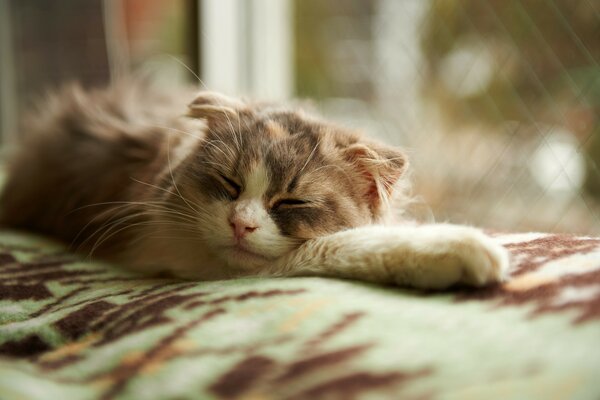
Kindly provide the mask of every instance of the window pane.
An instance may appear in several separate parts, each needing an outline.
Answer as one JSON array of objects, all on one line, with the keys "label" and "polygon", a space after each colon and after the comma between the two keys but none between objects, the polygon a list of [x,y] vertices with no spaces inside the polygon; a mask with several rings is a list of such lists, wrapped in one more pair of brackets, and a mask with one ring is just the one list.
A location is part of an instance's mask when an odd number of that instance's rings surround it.
[{"label": "window pane", "polygon": [[[600,233],[600,15],[597,3],[589,1],[477,0],[454,1],[438,0],[354,0],[341,2],[330,0],[294,0],[296,94],[317,99],[323,113],[409,149],[413,167],[415,192],[420,194],[438,220],[471,223],[503,230],[532,230]],[[416,213],[427,217],[427,207],[420,207]]]}]

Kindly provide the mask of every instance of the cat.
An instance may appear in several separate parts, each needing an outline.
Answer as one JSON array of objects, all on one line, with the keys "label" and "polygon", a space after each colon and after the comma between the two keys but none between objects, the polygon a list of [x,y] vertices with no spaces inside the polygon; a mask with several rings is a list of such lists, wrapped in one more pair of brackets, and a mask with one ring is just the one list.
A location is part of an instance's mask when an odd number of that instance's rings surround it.
[{"label": "cat", "polygon": [[455,285],[483,286],[504,280],[509,261],[506,250],[476,228],[446,224],[419,225],[397,218],[396,199],[402,198],[408,163],[404,152],[296,109],[232,98],[215,92],[159,91],[141,82],[124,82],[102,89],[85,90],[73,84],[48,99],[30,118],[20,149],[8,164],[8,176],[0,202],[0,225],[48,234],[72,244],[80,251],[149,274],[167,273],[186,279],[213,280],[249,276],[320,276],[344,278],[426,289],[443,289]]}]

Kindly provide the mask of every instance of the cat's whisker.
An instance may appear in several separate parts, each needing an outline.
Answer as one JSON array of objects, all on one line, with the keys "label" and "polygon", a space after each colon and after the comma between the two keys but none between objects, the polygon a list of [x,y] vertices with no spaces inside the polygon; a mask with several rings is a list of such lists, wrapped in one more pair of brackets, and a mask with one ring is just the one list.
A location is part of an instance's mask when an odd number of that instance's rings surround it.
[{"label": "cat's whisker", "polygon": [[[107,204],[112,204],[116,203],[120,205],[110,208],[109,208],[96,215],[87,222],[79,231],[71,242],[68,248],[72,248],[83,233],[90,225],[99,219],[104,217],[106,213],[107,214],[113,213],[116,209],[120,209],[132,206],[131,202],[105,202],[103,203],[99,203],[91,204],[87,206],[79,207],[82,209],[88,207],[97,206]],[[80,245],[75,249],[77,250],[82,246]],[[88,240],[86,239],[83,243],[84,243]]]},{"label": "cat's whisker", "polygon": [[187,135],[202,142],[206,141],[206,139],[190,132],[175,128],[167,126],[160,125],[152,123],[147,125],[155,127],[165,129],[179,133]]},{"label": "cat's whisker", "polygon": [[[233,138],[233,141],[238,152],[241,152],[241,137],[238,137],[238,132],[236,132],[232,122],[229,116],[226,112],[224,112],[227,119],[230,130],[230,132]],[[238,117],[238,126],[239,124],[239,115]]]},{"label": "cat's whisker", "polygon": [[370,164],[377,165],[383,165],[392,163],[394,161],[405,161],[405,158],[403,157],[393,157],[395,158],[377,159],[370,159],[369,162]]},{"label": "cat's whisker", "polygon": [[132,177],[130,177],[130,179],[137,183],[150,187],[151,187],[166,193],[177,196],[178,194],[169,190],[153,184],[145,182],[142,181]]},{"label": "cat's whisker", "polygon": [[216,139],[211,139],[211,142],[219,143],[223,145],[223,146],[227,151],[231,157],[231,158],[235,158],[236,157],[236,153],[226,142],[224,136],[220,133],[213,131],[212,134],[218,138]]},{"label": "cat's whisker", "polygon": [[[92,234],[85,241],[97,235],[101,232],[100,231],[105,230],[96,241],[89,253],[90,258],[96,249],[116,234],[121,232],[128,228],[137,226],[148,225],[152,225],[171,224],[176,221],[159,221],[151,219],[146,221],[141,221],[137,223],[126,225],[122,228],[117,230],[116,232],[110,233],[115,227],[135,218],[149,213],[145,210],[133,214],[129,214],[120,218],[108,222],[99,228]],[[187,218],[187,215],[173,210],[153,210],[153,214],[149,215],[174,214],[169,216],[174,220],[185,223],[190,223],[190,227],[194,227],[194,220]]]},{"label": "cat's whisker", "polygon": [[[157,238],[157,233],[153,231],[150,231],[143,234],[137,235],[136,237],[129,241],[128,245],[132,246],[136,245],[148,239]],[[195,230],[189,229],[181,229],[177,226],[173,226],[169,227],[168,226],[161,229],[161,231],[173,231],[177,233],[186,232],[192,235],[192,237],[196,237],[200,232]],[[179,235],[169,238],[172,239],[181,239],[183,238]]]},{"label": "cat's whisker", "polygon": [[239,136],[239,140],[240,144],[238,147],[238,151],[242,152],[242,145],[243,141],[241,125],[241,121],[240,112],[236,110],[236,111],[238,115],[237,119],[238,121],[238,130],[237,132]]},{"label": "cat's whisker", "polygon": [[[224,111],[221,111],[227,120],[228,126],[229,124],[230,131],[233,137],[235,145],[236,145],[238,151],[241,151],[241,143],[238,143],[238,140],[237,135],[234,128],[231,120],[227,111],[223,110]],[[238,112],[238,122],[239,120],[239,111],[235,111]]]},{"label": "cat's whisker", "polygon": [[[191,233],[196,235],[203,233],[198,227],[198,220],[187,218],[184,213],[184,217],[168,212],[159,212],[154,216],[163,216],[167,219],[158,219],[154,218],[147,221],[142,221],[149,226],[172,226],[182,232],[186,232]],[[153,231],[149,231],[145,233],[154,233]],[[136,238],[137,238],[141,235],[137,235]],[[161,227],[161,231],[163,228]]]},{"label": "cat's whisker", "polygon": [[219,163],[206,160],[201,160],[200,162],[201,164],[212,165],[218,167],[222,167],[222,163]]},{"label": "cat's whisker", "polygon": [[315,173],[321,170],[329,168],[333,168],[338,170],[343,173],[346,178],[350,183],[351,181],[351,179],[346,170],[340,166],[338,165],[329,164],[322,166],[315,169],[310,172]]},{"label": "cat's whisker", "polygon": [[174,210],[159,210],[158,209],[157,214],[161,214],[164,216],[168,216],[173,219],[177,219],[183,222],[187,222],[193,225],[195,225],[198,221],[195,215],[191,215],[181,212]]},{"label": "cat's whisker", "polygon": [[[229,158],[233,158],[234,156],[231,152],[230,149],[226,149],[231,153],[229,155],[225,153],[223,149],[222,149],[214,143],[216,141],[212,140],[206,143],[207,146],[211,146],[216,150],[222,153],[225,157]],[[219,142],[223,143],[220,141],[219,141]]]},{"label": "cat's whisker", "polygon": [[207,86],[199,76],[197,73],[196,73],[187,65],[181,60],[171,54],[167,53],[164,54],[171,58],[182,66],[194,76],[197,80],[202,89],[207,90],[209,90]]},{"label": "cat's whisker", "polygon": [[173,171],[171,166],[170,151],[170,139],[171,138],[167,137],[167,159],[169,171],[170,176],[173,184],[177,192],[181,198],[192,211],[197,212],[199,211],[194,207],[184,198],[179,189],[173,175]]},{"label": "cat's whisker", "polygon": [[89,204],[76,208],[70,211],[66,214],[64,215],[69,215],[73,213],[81,210],[86,208],[99,206],[110,205],[144,205],[150,203],[162,203],[158,201],[153,202],[151,201],[142,202],[134,201],[110,201],[108,202],[101,202]]},{"label": "cat's whisker", "polygon": [[[150,201],[142,202],[120,201],[113,202],[106,202],[96,203],[84,206],[79,208],[79,210],[90,207],[108,205],[113,205],[115,206],[104,211],[105,212],[113,212],[120,208],[131,206],[142,207],[157,209],[172,210],[162,201]],[[189,214],[189,216],[193,217],[193,214]],[[73,212],[78,210],[76,208]]]},{"label": "cat's whisker", "polygon": [[101,234],[92,247],[92,250],[88,253],[88,257],[91,258],[91,254],[97,247],[96,245],[98,241],[102,239],[115,225],[140,216],[144,212],[138,212],[136,213],[130,214],[120,217],[116,219],[110,219],[95,230],[92,234],[88,235],[86,239],[78,246],[78,250],[82,247],[86,245],[89,241],[97,235]]},{"label": "cat's whisker", "polygon": [[109,234],[110,230],[114,227],[114,225],[101,236],[98,239],[89,252],[88,259],[92,257],[94,252],[104,243],[111,238],[120,233],[128,229],[134,228],[140,226],[151,224],[149,221],[144,221],[140,222],[126,225],[121,228],[116,230]]},{"label": "cat's whisker", "polygon": [[299,170],[298,174],[301,174],[304,170],[310,161],[313,157],[317,149],[321,142],[321,139],[319,139],[312,150],[308,156],[306,161],[301,169]]},{"label": "cat's whisker", "polygon": [[[194,215],[182,213],[172,209],[158,202],[151,202],[146,203],[142,202],[105,202],[105,204],[117,204],[115,207],[108,209],[91,219],[80,231],[72,242],[71,245],[72,247],[79,237],[91,223],[104,216],[104,214],[114,212],[119,209],[130,206],[140,207],[144,207],[148,208],[133,214],[128,214],[123,217],[138,217],[147,214],[151,216],[150,211],[156,214],[165,214],[169,213],[178,217],[181,218],[181,222],[195,223]],[[121,218],[117,218],[113,216],[91,234],[77,247],[78,249],[86,243],[91,238],[99,234],[102,230],[107,229],[114,225],[124,222]],[[99,203],[88,206],[101,205]]]}]

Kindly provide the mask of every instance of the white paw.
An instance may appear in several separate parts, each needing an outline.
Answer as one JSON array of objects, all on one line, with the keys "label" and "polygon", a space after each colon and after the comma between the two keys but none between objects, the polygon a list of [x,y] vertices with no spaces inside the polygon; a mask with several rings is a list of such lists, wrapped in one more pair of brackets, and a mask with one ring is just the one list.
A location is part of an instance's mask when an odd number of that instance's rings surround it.
[{"label": "white paw", "polygon": [[439,224],[418,227],[412,240],[412,250],[409,255],[403,252],[396,253],[399,262],[408,268],[399,268],[396,277],[397,283],[404,284],[420,288],[435,289],[442,289],[457,284],[464,284],[472,286],[483,286],[499,282],[506,278],[509,262],[508,252],[500,245],[477,229],[463,226]]}]

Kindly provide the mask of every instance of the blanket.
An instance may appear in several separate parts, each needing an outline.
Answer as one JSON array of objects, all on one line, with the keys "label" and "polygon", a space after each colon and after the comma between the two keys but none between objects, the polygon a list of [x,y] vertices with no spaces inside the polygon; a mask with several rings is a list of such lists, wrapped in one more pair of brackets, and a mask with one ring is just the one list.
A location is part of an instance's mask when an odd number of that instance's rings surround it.
[{"label": "blanket", "polygon": [[0,231],[0,399],[442,399],[600,399],[600,239],[552,234],[507,234],[495,236],[512,254],[511,279],[503,285],[479,289],[456,288],[439,294],[349,281],[315,278],[244,279],[209,282],[195,282],[148,278],[70,253],[60,245],[38,237]]}]

